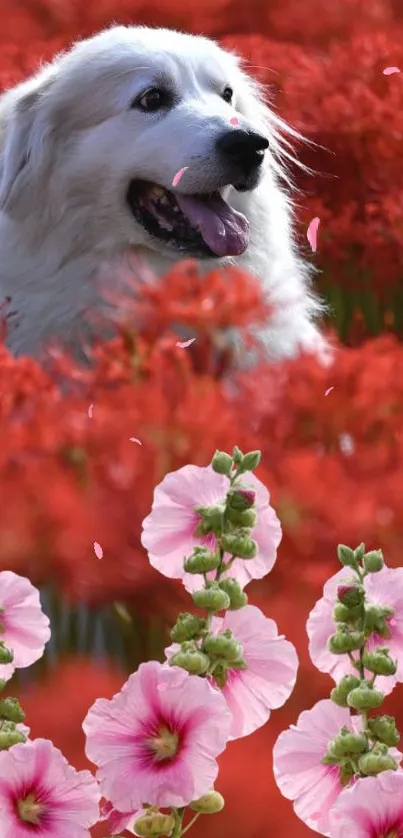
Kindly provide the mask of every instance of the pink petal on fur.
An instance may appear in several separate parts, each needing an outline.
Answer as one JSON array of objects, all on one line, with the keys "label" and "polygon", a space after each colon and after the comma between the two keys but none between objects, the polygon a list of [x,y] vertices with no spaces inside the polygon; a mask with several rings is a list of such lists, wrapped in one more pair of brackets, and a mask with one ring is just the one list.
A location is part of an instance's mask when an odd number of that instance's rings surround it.
[{"label": "pink petal on fur", "polygon": [[175,175],[172,181],[172,186],[176,187],[181,179],[184,173],[184,172],[190,167],[186,166],[182,168],[175,174]]},{"label": "pink petal on fur", "polygon": [[98,559],[102,559],[103,557],[103,550],[101,546],[98,542],[94,542],[94,552]]},{"label": "pink petal on fur", "polygon": [[329,395],[329,394],[334,388],[334,386],[333,386],[329,388],[325,391],[325,396]]},{"label": "pink petal on fur", "polygon": [[186,341],[180,342],[181,341],[176,342],[176,346],[180,348],[188,348],[196,339],[197,338],[193,338]]},{"label": "pink petal on fur", "polygon": [[399,68],[395,66],[389,66],[391,67],[387,67],[383,70],[383,74],[386,76],[387,76],[401,72]]},{"label": "pink petal on fur", "polygon": [[231,117],[230,122],[230,124],[235,126],[238,125],[239,125],[239,120],[238,118],[234,116],[235,117]]},{"label": "pink petal on fur", "polygon": [[313,252],[316,252],[317,248],[317,236],[318,230],[320,223],[319,217],[314,217],[309,224],[307,232],[307,237],[308,241],[311,246]]}]

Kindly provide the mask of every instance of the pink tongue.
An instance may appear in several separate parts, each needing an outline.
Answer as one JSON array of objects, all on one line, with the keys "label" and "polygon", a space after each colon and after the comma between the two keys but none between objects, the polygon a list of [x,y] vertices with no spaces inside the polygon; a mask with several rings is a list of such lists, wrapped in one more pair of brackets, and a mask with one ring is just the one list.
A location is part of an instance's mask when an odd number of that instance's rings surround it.
[{"label": "pink tongue", "polygon": [[249,224],[245,216],[231,208],[219,195],[215,195],[208,199],[204,199],[176,193],[175,197],[181,210],[194,228],[198,229],[204,241],[216,256],[236,256],[242,254],[247,248],[249,241]]}]

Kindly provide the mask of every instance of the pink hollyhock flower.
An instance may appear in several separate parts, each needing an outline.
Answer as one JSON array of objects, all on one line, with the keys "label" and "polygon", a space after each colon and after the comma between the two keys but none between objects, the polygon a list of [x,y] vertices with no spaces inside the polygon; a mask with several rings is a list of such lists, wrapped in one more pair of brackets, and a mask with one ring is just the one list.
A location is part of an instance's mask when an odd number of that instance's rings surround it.
[{"label": "pink hollyhock flower", "polygon": [[134,812],[128,813],[121,812],[114,808],[110,802],[104,804],[101,811],[102,819],[107,821],[110,833],[114,835],[125,830],[131,831],[135,836],[134,825],[137,819],[143,815],[145,810],[140,809]]},{"label": "pink hollyhock flower", "polygon": [[[231,630],[235,639],[243,645],[243,658],[248,666],[246,670],[228,669],[228,680],[222,691],[232,715],[232,722],[230,730],[230,740],[249,735],[268,721],[272,709],[282,706],[289,697],[295,685],[298,666],[298,658],[294,646],[282,636],[278,635],[277,625],[273,620],[266,618],[257,607],[249,605],[237,611],[228,611],[223,619],[214,616],[211,625],[210,633],[217,634],[226,630]],[[173,644],[165,650],[168,660],[179,648],[179,644]]]},{"label": "pink hollyhock flower", "polygon": [[[374,634],[366,647],[370,650],[378,646],[387,646],[393,659],[397,661],[397,670],[395,676],[376,676],[376,687],[386,694],[390,693],[397,682],[403,682],[403,568],[390,568],[384,567],[380,572],[367,575],[363,581],[369,604],[391,606],[394,610],[393,615],[386,620],[391,636],[387,639]],[[339,585],[354,576],[350,568],[345,567],[328,580],[324,587],[324,596],[315,605],[309,616],[307,624],[310,656],[314,664],[320,671],[329,673],[337,683],[345,674],[356,673],[347,655],[336,656],[327,650],[327,641],[336,630],[332,615]]]},{"label": "pink hollyhock flower", "polygon": [[356,731],[360,723],[360,717],[351,717],[349,711],[334,704],[330,699],[320,701],[309,710],[301,713],[296,725],[281,733],[276,742],[273,752],[275,780],[283,796],[294,801],[294,810],[298,817],[313,830],[329,836],[329,812],[342,790],[342,786],[339,780],[339,770],[337,766],[323,765],[321,761],[327,752],[329,741],[338,735],[343,726]]},{"label": "pink hollyhock flower", "polygon": [[87,738],[86,751],[88,758],[99,767],[97,774],[104,795],[119,812],[132,812],[141,807],[145,801],[150,805],[165,806],[184,806],[206,793],[213,785],[218,772],[216,758],[224,749],[228,739],[231,717],[223,696],[204,679],[193,677],[178,667],[170,668],[156,662],[143,663],[128,680],[120,692],[110,700],[98,699],[88,713],[82,725]]},{"label": "pink hollyhock flower", "polygon": [[68,764],[62,753],[47,740],[37,739],[35,741],[16,745],[7,751],[0,752],[0,833],[3,838],[30,838],[34,835],[40,838],[90,838],[89,829],[99,820],[99,806],[100,794],[97,783],[88,771],[77,771]]},{"label": "pink hollyhock flower", "polygon": [[42,656],[45,645],[50,637],[49,619],[41,610],[39,593],[29,580],[10,571],[1,571],[0,576],[0,640],[15,654],[12,664],[0,665],[0,677],[6,680],[11,677],[15,669],[28,667]]},{"label": "pink hollyhock flower", "polygon": [[[184,571],[183,562],[193,551],[194,547],[204,544],[215,547],[215,536],[200,537],[194,534],[201,518],[195,510],[198,506],[216,505],[224,502],[229,486],[228,478],[213,471],[212,466],[204,467],[188,465],[176,471],[169,473],[155,489],[152,511],[143,523],[142,543],[149,555],[150,563],[166,577],[182,579],[188,592],[200,588],[200,577]],[[258,544],[257,556],[251,560],[236,559],[231,567],[231,576],[236,578],[243,588],[250,580],[263,578],[272,568],[276,559],[276,551],[281,539],[281,529],[279,521],[270,503],[270,495],[266,488],[252,473],[247,473],[239,485],[255,491],[258,520],[251,534]],[[214,571],[209,574],[210,579],[215,577]]]},{"label": "pink hollyhock flower", "polygon": [[403,834],[403,772],[387,771],[376,776],[357,780],[353,786],[345,789],[340,795],[330,813],[329,820],[331,838],[378,838],[400,838]]}]

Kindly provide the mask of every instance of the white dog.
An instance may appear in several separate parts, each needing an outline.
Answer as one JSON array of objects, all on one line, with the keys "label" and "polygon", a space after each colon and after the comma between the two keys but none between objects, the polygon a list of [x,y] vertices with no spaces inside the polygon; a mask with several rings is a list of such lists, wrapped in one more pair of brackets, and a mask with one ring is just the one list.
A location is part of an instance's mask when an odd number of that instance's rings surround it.
[{"label": "white dog", "polygon": [[[239,59],[206,38],[167,30],[118,26],[79,43],[39,71],[35,77],[6,92],[0,99],[0,298],[8,307],[7,343],[15,354],[37,354],[46,342],[56,337],[75,349],[85,333],[86,311],[103,310],[98,278],[105,270],[111,279],[135,254],[145,260],[156,276],[166,271],[176,259],[196,257],[204,271],[230,263],[240,265],[259,277],[276,312],[261,337],[271,359],[293,356],[301,349],[319,353],[327,346],[314,321],[322,308],[310,289],[310,271],[296,252],[292,236],[290,203],[279,184],[291,146],[283,134],[296,135],[264,105],[260,88],[242,71]],[[179,169],[185,169],[176,186],[171,185]]]}]

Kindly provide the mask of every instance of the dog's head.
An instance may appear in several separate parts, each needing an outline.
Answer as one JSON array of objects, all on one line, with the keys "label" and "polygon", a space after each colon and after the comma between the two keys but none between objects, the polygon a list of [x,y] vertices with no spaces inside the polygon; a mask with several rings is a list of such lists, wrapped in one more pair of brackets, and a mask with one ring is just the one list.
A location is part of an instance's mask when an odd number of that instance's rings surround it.
[{"label": "dog's head", "polygon": [[34,214],[43,219],[45,231],[69,231],[79,250],[81,239],[104,252],[140,245],[169,254],[203,257],[238,255],[248,246],[248,221],[231,207],[231,190],[250,191],[258,185],[270,154],[270,113],[262,104],[257,86],[243,73],[238,59],[208,39],[160,29],[115,27],[78,44],[39,73],[37,77],[4,95],[0,108],[0,208],[18,220]]}]

